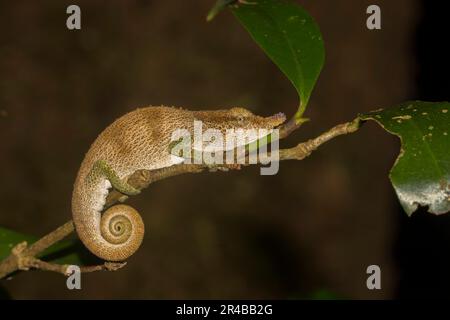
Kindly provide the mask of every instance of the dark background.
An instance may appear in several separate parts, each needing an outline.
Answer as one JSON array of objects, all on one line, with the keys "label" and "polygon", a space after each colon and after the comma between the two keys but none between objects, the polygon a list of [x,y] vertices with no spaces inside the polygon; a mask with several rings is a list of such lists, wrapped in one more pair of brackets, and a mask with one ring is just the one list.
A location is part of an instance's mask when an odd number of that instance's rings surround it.
[{"label": "dark background", "polygon": [[[237,172],[178,176],[155,184],[129,202],[143,214],[147,231],[143,245],[122,271],[83,274],[81,291],[68,291],[61,275],[45,272],[24,272],[0,284],[14,298],[304,298],[322,296],[345,298],[449,297],[450,216],[437,217],[423,212],[407,217],[400,207],[388,179],[388,172],[399,150],[399,141],[370,122],[355,134],[337,139],[322,147],[309,158],[300,162],[282,162],[277,176],[260,176],[257,166]],[[139,106],[165,104],[197,109],[211,109],[241,105],[263,116],[282,111],[291,116],[297,103],[296,92],[228,11],[207,25],[204,18],[213,1],[84,1],[0,1],[0,109],[5,116],[0,117],[0,225],[29,234],[42,235],[69,220],[72,185],[80,163],[91,142],[115,118]],[[438,2],[405,0],[393,1],[345,1],[305,0],[300,2],[320,24],[326,48],[326,62],[306,114],[313,120],[281,145],[287,146],[316,135],[336,124],[350,120],[358,113],[392,105],[409,99],[449,100],[450,66],[445,43],[448,39],[447,11]],[[82,12],[82,30],[73,32],[66,29],[66,7],[71,4],[80,5]],[[366,267],[372,264],[380,265],[382,272],[382,290],[369,291],[366,287]],[[366,7],[377,3],[382,9],[382,30],[366,30]]]}]

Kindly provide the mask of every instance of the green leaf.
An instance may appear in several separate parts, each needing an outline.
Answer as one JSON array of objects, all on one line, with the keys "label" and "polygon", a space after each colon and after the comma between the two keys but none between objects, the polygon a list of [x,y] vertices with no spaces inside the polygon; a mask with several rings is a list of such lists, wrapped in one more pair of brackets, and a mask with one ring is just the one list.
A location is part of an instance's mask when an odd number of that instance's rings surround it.
[{"label": "green leaf", "polygon": [[[50,262],[61,264],[81,264],[81,257],[83,250],[82,245],[77,240],[66,240],[58,243],[52,246],[39,255],[38,257]],[[27,241],[29,246],[39,238],[33,236],[27,235],[6,229],[7,228],[0,227],[0,261],[9,256],[13,247],[20,242]]]},{"label": "green leaf", "polygon": [[222,11],[229,5],[236,3],[239,0],[217,0],[217,2],[215,4],[208,13],[206,19],[208,22],[214,19],[216,15],[217,15]]},{"label": "green leaf", "polygon": [[324,62],[324,46],[319,28],[310,15],[301,7],[295,3],[282,0],[248,0],[239,1],[231,7],[234,14],[256,42],[292,83],[298,92],[300,99],[300,105],[296,115],[296,121],[301,121],[312,91]]},{"label": "green leaf", "polygon": [[450,102],[428,102],[414,101],[405,103],[390,109],[374,111],[360,116],[361,120],[374,120],[390,133],[398,136],[402,142],[401,151],[390,173],[390,178],[399,199],[405,211],[410,215],[420,206],[427,206],[429,212],[436,214],[442,214],[450,211]]}]

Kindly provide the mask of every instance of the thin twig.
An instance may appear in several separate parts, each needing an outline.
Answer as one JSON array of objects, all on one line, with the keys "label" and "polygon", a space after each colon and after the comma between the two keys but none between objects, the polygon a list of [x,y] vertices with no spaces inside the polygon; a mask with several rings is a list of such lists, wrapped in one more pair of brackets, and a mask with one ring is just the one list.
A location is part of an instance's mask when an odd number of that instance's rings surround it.
[{"label": "thin twig", "polygon": [[[57,264],[44,261],[39,259],[32,256],[23,256],[16,254],[26,246],[26,242],[22,242],[15,246],[13,249],[14,254],[17,258],[18,266],[18,270],[28,271],[32,268],[41,270],[46,271],[50,271],[60,273],[67,276],[71,274],[69,267],[72,265],[64,264]],[[104,270],[111,271],[115,271],[125,266],[127,262],[104,262],[103,264],[90,266],[85,266],[79,267],[80,272],[85,273]]]},{"label": "thin twig", "polygon": [[[30,246],[25,242],[20,243],[13,248],[10,255],[0,263],[0,279],[17,270],[27,270],[31,268],[57,272],[67,275],[67,265],[60,265],[54,264],[40,260],[36,257],[46,249],[56,243],[60,241],[74,231],[74,227],[72,219],[55,230],[41,238]],[[354,132],[360,127],[360,122],[358,118],[350,122],[337,125],[314,139],[311,139],[292,148],[279,150],[279,160],[301,160],[307,157],[322,144],[338,136]],[[174,166],[151,171],[147,170],[138,170],[128,179],[128,183],[134,187],[141,190],[147,188],[150,184],[163,179],[174,176],[187,173],[198,173],[212,168],[208,165],[200,164],[182,164]],[[116,270],[124,266],[126,263],[119,263],[105,262],[104,264],[96,266],[86,266],[80,268],[82,272],[90,272],[104,270]],[[301,123],[297,123],[294,118],[284,125],[280,127],[280,139],[285,138],[300,127]],[[119,201],[124,202],[127,197],[117,191],[113,191],[107,196],[106,207],[109,207]],[[239,165],[229,165],[223,164],[217,169],[240,169]]]}]

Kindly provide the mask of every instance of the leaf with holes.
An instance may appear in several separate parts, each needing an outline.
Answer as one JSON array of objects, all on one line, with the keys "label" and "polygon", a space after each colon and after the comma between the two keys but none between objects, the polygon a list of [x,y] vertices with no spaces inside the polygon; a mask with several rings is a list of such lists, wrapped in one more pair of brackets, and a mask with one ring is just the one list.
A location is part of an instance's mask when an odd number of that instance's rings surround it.
[{"label": "leaf with holes", "polygon": [[404,103],[396,107],[384,110],[375,111],[359,116],[363,120],[374,120],[387,131],[399,137],[402,145],[400,153],[390,173],[390,178],[399,199],[405,211],[410,215],[420,206],[427,206],[430,213],[442,214],[450,211],[450,102],[428,102],[414,101]]}]

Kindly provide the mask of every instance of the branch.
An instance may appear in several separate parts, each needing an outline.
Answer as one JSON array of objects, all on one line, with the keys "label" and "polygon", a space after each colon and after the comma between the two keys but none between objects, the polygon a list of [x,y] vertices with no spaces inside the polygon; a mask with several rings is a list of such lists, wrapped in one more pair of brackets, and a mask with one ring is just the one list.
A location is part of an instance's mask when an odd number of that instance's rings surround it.
[{"label": "branch", "polygon": [[[22,242],[13,247],[12,251],[11,256],[15,258],[10,260],[9,264],[13,261],[17,263],[17,270],[21,270],[26,271],[30,270],[31,268],[60,273],[67,276],[71,274],[68,269],[70,265],[64,264],[64,265],[46,262],[35,257],[29,253],[32,247],[27,249],[27,242]],[[84,273],[104,270],[111,271],[115,271],[125,266],[127,262],[105,262],[100,265],[88,266],[84,266],[80,267],[80,271]],[[8,264],[7,259],[3,263]],[[52,234],[57,232],[59,230],[55,230]],[[55,239],[57,238],[55,235]]]},{"label": "branch", "polygon": [[[63,239],[74,231],[74,227],[72,219],[27,247],[26,241],[17,245],[12,249],[11,254],[0,263],[0,279],[18,270],[28,270],[32,268],[49,271],[58,272],[67,275],[67,265],[59,265],[50,263],[40,260],[36,257],[49,247]],[[217,167],[201,164],[182,164],[156,170],[139,170],[129,177],[128,183],[139,190],[145,189],[151,184],[157,181],[174,176],[187,173],[199,173],[208,169],[231,170],[240,169],[240,165],[233,164],[231,165],[224,164]],[[279,150],[279,160],[301,160],[307,157],[322,144],[338,136],[354,132],[359,129],[361,123],[358,118],[350,122],[337,125],[319,136],[315,138],[299,144],[292,148]],[[104,270],[112,271],[119,269],[125,265],[125,263],[117,263],[105,262],[104,264],[96,266],[89,266],[81,267],[82,272],[90,272]],[[285,138],[300,127],[302,123],[297,123],[293,118],[284,125],[280,127],[280,139]],[[122,202],[126,200],[126,196],[114,190],[109,193],[106,202],[106,207],[110,207],[119,201]]]},{"label": "branch", "polygon": [[302,160],[308,156],[320,146],[338,136],[347,134],[352,133],[358,130],[361,125],[361,122],[359,118],[357,118],[350,122],[338,125],[334,127],[322,134],[315,138],[299,144],[295,147],[288,149],[280,149],[280,160]]}]

